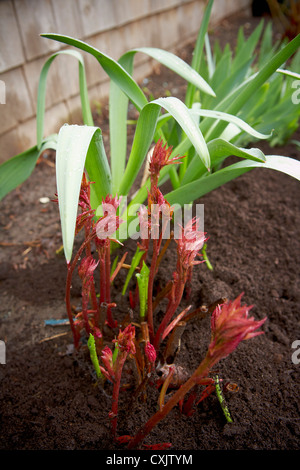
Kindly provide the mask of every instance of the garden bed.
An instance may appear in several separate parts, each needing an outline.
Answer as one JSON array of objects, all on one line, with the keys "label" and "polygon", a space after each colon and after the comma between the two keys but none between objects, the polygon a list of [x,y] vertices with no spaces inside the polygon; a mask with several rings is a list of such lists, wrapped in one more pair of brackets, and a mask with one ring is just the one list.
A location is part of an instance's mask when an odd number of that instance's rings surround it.
[{"label": "garden bed", "polygon": [[[205,230],[209,236],[208,255],[214,269],[210,271],[203,263],[195,271],[190,302],[195,306],[208,305],[222,297],[233,299],[244,291],[243,302],[254,305],[252,312],[256,319],[269,318],[263,327],[265,334],[242,343],[232,355],[218,364],[218,375],[236,384],[239,391],[226,393],[226,399],[234,423],[227,423],[215,394],[201,403],[192,417],[186,417],[176,408],[150,433],[145,442],[149,444],[171,441],[173,450],[298,450],[300,442],[299,386],[300,382],[300,366],[292,361],[292,343],[300,338],[299,312],[300,308],[299,267],[300,245],[300,187],[298,181],[276,171],[255,169],[195,202],[205,205]],[[74,354],[71,346],[72,338],[69,326],[45,326],[45,320],[66,318],[64,299],[66,264],[62,255],[55,252],[61,247],[61,232],[57,205],[50,201],[45,203],[40,198],[53,198],[55,191],[54,155],[49,152],[40,161],[31,177],[2,201],[0,218],[1,228],[0,281],[1,285],[0,338],[6,342],[6,364],[0,365],[0,449],[13,450],[116,450],[122,448],[111,440],[108,414],[112,399],[97,383],[84,350]],[[121,396],[117,433],[134,435],[140,427],[157,409],[157,395],[155,390],[148,394],[147,404],[143,404],[129,392]],[[179,360],[192,372],[203,357],[209,340],[209,318],[190,323],[183,334]],[[158,97],[168,90],[179,98],[182,81],[162,67],[145,82],[150,90],[155,84]],[[259,20],[241,16],[221,24],[214,32],[215,36],[230,40],[236,36],[238,26],[247,22],[249,33]],[[265,141],[257,144],[266,154],[278,154],[300,159],[294,143],[270,149]],[[126,273],[122,271],[115,283],[115,292],[120,320],[127,311],[127,298],[122,298],[120,292]],[[159,278],[162,284],[170,275],[174,264],[171,251],[165,259]],[[72,302],[75,307],[80,303],[81,293],[79,280],[75,278],[72,288]],[[104,103],[97,123],[103,130],[105,144],[107,140],[106,108]],[[129,239],[127,243],[128,260],[133,253],[134,246]],[[188,46],[180,53],[187,61],[192,47]],[[294,137],[300,141],[300,131]]]}]

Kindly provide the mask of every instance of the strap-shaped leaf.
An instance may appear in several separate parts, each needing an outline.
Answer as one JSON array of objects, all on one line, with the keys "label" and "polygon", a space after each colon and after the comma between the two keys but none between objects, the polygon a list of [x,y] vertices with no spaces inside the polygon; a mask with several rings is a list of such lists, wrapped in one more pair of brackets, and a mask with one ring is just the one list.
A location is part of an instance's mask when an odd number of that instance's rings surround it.
[{"label": "strap-shaped leaf", "polygon": [[[237,114],[242,107],[258,88],[263,85],[270,76],[291,56],[296,52],[300,45],[300,34],[299,34],[283,48],[256,74],[247,82],[246,86],[241,87],[239,93],[234,95],[231,99],[229,96],[220,103],[216,108],[220,111],[224,111],[230,114]],[[225,126],[223,123],[219,123],[215,128],[211,135],[211,139],[219,137]]]},{"label": "strap-shaped leaf", "polygon": [[[188,112],[192,115],[204,117],[210,117],[216,120],[222,120],[235,125],[238,133],[242,130],[252,136],[258,139],[266,139],[272,135],[270,134],[264,134],[254,129],[241,119],[233,115],[226,113],[212,110],[202,109],[196,106],[195,106]],[[244,158],[249,158],[249,156],[264,162],[264,157],[263,153],[254,148],[255,152],[239,149],[223,139],[214,139],[212,146],[207,145],[212,163],[214,166],[213,156],[211,153],[211,148],[214,152],[217,147],[218,151],[224,151],[223,155],[219,154],[218,157],[225,157],[230,155],[241,156]],[[184,176],[183,182],[189,181],[191,174],[195,180],[195,176],[207,169],[206,168],[199,158],[199,156],[195,156],[189,166],[187,172]],[[166,113],[161,117],[165,120],[171,117],[170,114]]]},{"label": "strap-shaped leaf", "polygon": [[232,64],[232,71],[233,71],[240,67],[240,64],[249,60],[253,54],[262,32],[264,20],[261,20],[257,27],[253,31],[248,39],[244,41],[240,48],[238,49],[237,53],[234,58]]},{"label": "strap-shaped leaf", "polygon": [[289,70],[281,69],[277,69],[277,71],[275,71],[285,75],[289,76],[298,80],[300,80],[300,74]]},{"label": "strap-shaped leaf", "polygon": [[84,167],[86,166],[89,179],[96,182],[91,185],[91,191],[97,192],[97,201],[101,202],[101,197],[104,197],[111,192],[111,181],[110,172],[106,157],[103,151],[103,145],[101,131],[99,128],[91,126],[63,125],[59,132],[56,154],[56,174],[58,198],[64,250],[67,262],[71,261],[74,240],[78,203],[81,184]]},{"label": "strap-shaped leaf", "polygon": [[122,291],[122,295],[125,295],[128,285],[133,275],[135,270],[139,264],[141,258],[144,252],[139,249],[139,247],[137,247],[136,251],[132,259],[131,263],[130,268],[128,271],[127,275]]},{"label": "strap-shaped leaf", "polygon": [[[178,188],[165,195],[166,200],[171,204],[178,204],[182,206],[193,202],[217,188],[253,169],[258,167],[262,168],[271,169],[284,173],[300,181],[300,162],[289,157],[274,155],[269,155],[265,157],[265,162],[247,160],[243,160],[239,162],[224,168],[214,173],[206,175],[186,184],[183,184]],[[143,202],[145,194],[143,190],[145,185],[138,195],[128,206],[128,213],[129,215],[131,205]],[[128,224],[132,223],[136,216],[128,216],[127,219]]]},{"label": "strap-shaped leaf", "polygon": [[139,291],[140,313],[141,321],[144,321],[146,314],[147,307],[148,291],[148,287],[150,270],[143,260],[143,265],[139,273],[136,274],[136,276],[138,284]]},{"label": "strap-shaped leaf", "polygon": [[[266,134],[262,134],[264,133],[259,132],[249,125],[242,119],[237,117],[234,115],[228,113],[212,110],[203,110],[192,110],[191,113],[197,114],[204,117],[211,117],[217,120],[221,120],[235,125],[240,129],[258,139],[266,139],[270,137],[272,133]],[[211,133],[213,133],[214,126],[212,126],[209,131],[206,135],[206,140],[210,140],[209,137]]]},{"label": "strap-shaped leaf", "polygon": [[36,146],[31,148],[26,151],[19,154],[6,161],[0,165],[0,201],[4,197],[11,191],[24,182],[31,174],[35,167],[37,161],[42,152],[47,149],[56,149],[57,139],[57,135],[51,135],[42,142],[40,149]]},{"label": "strap-shaped leaf", "polygon": [[117,84],[133,103],[138,110],[141,110],[143,106],[148,102],[143,92],[128,72],[116,61],[107,55],[97,49],[82,41],[68,36],[52,33],[47,34],[42,34],[41,36],[67,44],[89,53],[94,56],[111,79]]},{"label": "strap-shaped leaf", "polygon": [[[127,212],[130,213],[131,207],[143,203],[147,198],[147,191],[150,187],[150,177],[148,179],[134,196],[128,206]],[[178,146],[174,148],[170,156],[170,160],[171,159],[176,156],[185,155],[187,151],[191,148],[192,144],[188,138],[184,138]],[[168,174],[172,167],[172,165],[167,165],[161,170],[159,180],[159,185],[164,183],[168,178]],[[199,158],[200,157],[196,156],[197,161],[199,164]],[[203,166],[205,169],[204,165]]]},{"label": "strap-shaped leaf", "polygon": [[[209,152],[211,157],[212,167],[214,167],[224,160],[227,156],[234,156],[242,158],[256,161],[261,162],[265,162],[266,158],[262,151],[256,148],[246,149],[238,147],[231,143],[223,139],[219,138],[213,140],[208,143]],[[200,163],[198,158],[194,157],[189,166],[181,182],[182,186],[198,178],[206,173],[206,168]]]},{"label": "strap-shaped leaf", "polygon": [[[123,93],[119,86],[111,82],[110,93],[110,102],[109,106],[110,112],[110,131],[111,153],[111,164],[113,180],[113,193],[118,192],[125,165],[126,153],[127,132],[125,119],[127,115],[128,98]],[[153,58],[192,84],[199,89],[211,96],[215,97],[215,93],[207,82],[190,66],[184,61],[174,54],[159,48],[143,47],[133,49],[123,54],[119,60],[120,65],[132,76],[133,70],[133,61],[136,53],[143,53]]]},{"label": "strap-shaped leaf", "polygon": [[206,33],[205,38],[205,43],[206,57],[208,69],[208,72],[210,80],[214,74],[215,70],[215,64],[212,53],[209,38],[208,33]]},{"label": "strap-shaped leaf", "polygon": [[[112,192],[114,196],[118,191],[122,180],[125,169],[127,152],[127,126],[128,104],[129,100],[120,87],[115,82],[111,80],[110,84],[109,101],[109,119],[110,153],[110,161],[112,176]],[[131,55],[124,55],[119,60],[120,65],[132,76],[133,64],[133,59]]]},{"label": "strap-shaped leaf", "polygon": [[169,193],[165,196],[169,203],[172,204],[176,203],[181,205],[190,203],[191,201],[195,201],[199,198],[217,188],[234,179],[252,169],[257,167],[276,170],[293,177],[300,181],[300,162],[291,158],[277,155],[268,155],[265,162],[257,162],[249,160],[244,160],[224,168],[214,173],[196,180],[190,183],[183,185],[179,188]]},{"label": "strap-shaped leaf", "polygon": [[[201,24],[198,34],[195,46],[193,53],[193,56],[191,65],[193,69],[199,73],[200,71],[201,62],[203,57],[203,51],[206,33],[208,28],[211,11],[213,4],[213,0],[209,0],[204,12],[203,18]],[[192,83],[188,83],[185,101],[185,104],[190,108],[194,100],[195,91],[195,87]]]},{"label": "strap-shaped leaf", "polygon": [[210,158],[206,143],[200,130],[196,122],[183,102],[177,98],[171,97],[159,98],[145,105],[140,114],[137,125],[134,140],[124,176],[120,187],[119,194],[123,195],[127,195],[140,169],[153,138],[160,109],[163,108],[168,111],[179,124],[194,147],[208,171],[210,167]]},{"label": "strap-shaped leaf", "polygon": [[45,63],[40,74],[38,89],[37,104],[37,145],[39,149],[42,144],[44,125],[45,104],[46,96],[46,83],[49,69],[54,59],[62,54],[72,56],[78,60],[79,68],[79,86],[83,120],[84,124],[94,126],[88,95],[84,62],[81,54],[78,51],[66,50],[64,51],[59,51],[50,56]]},{"label": "strap-shaped leaf", "polygon": [[129,51],[125,54],[134,54],[138,52],[143,53],[148,55],[162,64],[180,76],[200,90],[209,95],[216,97],[215,93],[209,84],[189,65],[183,60],[174,54],[168,51],[159,48],[147,47],[142,47],[140,48],[136,48]]}]

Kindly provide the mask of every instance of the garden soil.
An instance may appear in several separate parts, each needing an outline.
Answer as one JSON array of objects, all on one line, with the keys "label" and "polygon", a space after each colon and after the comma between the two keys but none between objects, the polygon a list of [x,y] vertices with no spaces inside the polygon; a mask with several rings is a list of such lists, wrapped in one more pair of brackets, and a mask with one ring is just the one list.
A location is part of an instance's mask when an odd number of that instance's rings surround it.
[{"label": "garden soil", "polygon": [[[215,393],[199,404],[193,415],[188,418],[176,408],[146,437],[145,444],[172,443],[171,451],[232,450],[298,450],[300,442],[300,401],[299,396],[300,372],[299,355],[292,344],[300,338],[300,291],[299,270],[300,248],[300,183],[289,176],[271,170],[255,169],[203,197],[198,203],[204,204],[205,230],[209,238],[207,251],[213,270],[202,264],[195,269],[190,298],[183,301],[183,305],[209,305],[223,297],[233,299],[244,291],[243,302],[253,306],[252,313],[256,319],[268,318],[262,328],[264,334],[241,344],[233,354],[219,363],[214,372],[235,386],[224,394],[233,422],[228,424]],[[55,180],[54,154],[48,151],[41,159],[30,178],[1,202],[0,286],[1,290],[0,319],[0,338],[6,344],[6,363],[0,365],[0,450],[103,450],[117,452],[125,447],[112,441],[108,414],[111,404],[111,390],[97,384],[84,345],[78,353],[72,350],[72,336],[68,325],[50,326],[48,320],[66,320],[64,294],[67,267],[61,252],[61,232],[57,205],[52,200],[56,191]],[[134,435],[142,424],[157,410],[158,391],[149,388],[146,404],[130,390],[121,394],[118,422],[118,435]],[[183,333],[178,361],[191,373],[203,357],[209,341],[209,317],[190,322]],[[160,67],[143,83],[158,96],[165,96],[167,90],[180,98],[186,87],[175,75]],[[245,24],[246,35],[251,33],[259,18],[247,18],[241,14],[223,22],[211,32],[212,36],[234,44],[239,24]],[[128,312],[128,293],[123,298],[120,293],[126,274],[123,270],[114,283],[113,295],[117,302],[116,315],[121,321]],[[281,147],[270,148],[266,142],[258,142],[258,146],[267,154],[277,154],[299,159],[299,153],[292,141]],[[175,245],[164,259],[156,286],[163,286],[172,273],[175,256]],[[95,114],[96,123],[103,129],[105,146],[108,146],[107,125],[107,104],[103,103],[100,116]],[[72,303],[77,309],[81,298],[80,281],[75,277],[72,287]],[[178,51],[185,60],[190,60],[192,45]],[[129,260],[134,251],[133,241],[126,242]],[[300,132],[292,137],[300,140]]]}]

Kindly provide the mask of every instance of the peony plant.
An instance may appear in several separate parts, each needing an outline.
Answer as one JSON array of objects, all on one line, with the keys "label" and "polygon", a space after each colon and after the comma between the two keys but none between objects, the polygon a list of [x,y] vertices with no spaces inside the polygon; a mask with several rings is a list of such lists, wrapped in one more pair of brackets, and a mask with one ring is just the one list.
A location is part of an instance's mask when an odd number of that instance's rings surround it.
[{"label": "peony plant", "polygon": [[[184,292],[189,293],[191,279],[199,264],[208,262],[206,251],[207,238],[197,217],[179,225],[174,223],[178,209],[250,170],[259,167],[280,171],[300,180],[300,163],[286,156],[264,155],[258,148],[245,148],[256,139],[271,139],[272,145],[287,138],[298,125],[299,109],[291,103],[291,79],[300,78],[295,71],[281,68],[292,57],[292,67],[298,67],[300,34],[291,41],[272,47],[270,28],[264,32],[260,56],[253,66],[254,52],[262,30],[261,24],[247,41],[240,31],[235,57],[228,46],[222,52],[217,44],[211,48],[207,32],[213,0],[209,0],[199,32],[191,66],[170,52],[155,48],[136,48],[123,54],[117,61],[84,42],[61,34],[47,33],[42,36],[76,48],[55,53],[46,62],[41,72],[38,93],[37,122],[37,145],[0,166],[0,199],[29,176],[42,152],[49,147],[56,150],[57,199],[61,221],[63,246],[67,265],[65,301],[75,349],[88,347],[97,380],[103,387],[112,387],[112,403],[109,415],[113,439],[132,448],[139,446],[154,427],[176,406],[185,414],[191,415],[199,403],[215,391],[219,397],[223,381],[214,372],[215,365],[234,351],[241,341],[257,336],[266,319],[256,320],[248,315],[252,307],[241,304],[242,294],[232,301],[223,299],[208,307],[181,307]],[[64,125],[55,136],[44,137],[44,122],[46,83],[49,68],[57,56],[67,55],[78,61],[83,125]],[[146,54],[186,80],[187,90],[184,102],[173,96],[148,100],[143,90],[133,79],[133,60],[136,53]],[[89,102],[84,62],[79,51],[84,51],[94,56],[107,74],[111,83],[109,100],[110,158],[106,156],[101,129],[95,126]],[[124,371],[131,371],[130,391],[146,400],[148,387],[155,386],[158,396],[158,410],[134,436],[118,436],[118,414],[120,393],[127,393],[122,380]],[[211,340],[204,358],[191,376],[187,378],[176,362],[178,347],[184,326],[193,319],[211,314]],[[133,316],[121,314],[112,295],[112,284],[123,268],[129,270],[121,294],[127,295],[127,287],[135,272],[136,286],[127,296]],[[173,248],[176,260],[174,271],[159,293],[154,292],[155,280],[165,253]],[[82,283],[82,310],[74,315],[71,302],[72,278],[77,271]],[[130,101],[138,113],[132,145],[127,156],[127,114]],[[127,251],[112,261],[116,247],[123,247],[123,242],[130,237],[136,239],[136,251],[129,264]],[[131,194],[144,164],[146,176],[136,193]],[[84,240],[74,254],[74,239],[80,232]],[[170,180],[171,190],[164,196],[161,191],[162,183]],[[240,159],[236,164],[224,165],[230,155]],[[171,386],[177,389],[166,403],[167,391]],[[158,307],[165,304],[162,319],[156,315]],[[170,443],[154,444],[158,448],[168,448]]]},{"label": "peony plant", "polygon": [[[76,220],[76,233],[83,232],[84,239],[73,259],[67,263],[68,268],[66,286],[66,305],[76,350],[88,346],[98,383],[103,387],[112,387],[112,398],[111,409],[108,413],[112,435],[118,445],[126,445],[131,449],[143,444],[143,440],[160,421],[178,404],[183,413],[189,416],[193,413],[198,404],[214,392],[220,393],[220,382],[213,369],[218,362],[233,352],[241,341],[252,338],[262,333],[259,329],[267,319],[257,320],[249,316],[250,306],[241,305],[242,293],[233,302],[224,299],[216,304],[211,312],[211,340],[205,357],[190,377],[183,374],[177,362],[177,349],[183,325],[204,311],[198,308],[191,312],[192,304],[183,309],[180,305],[187,287],[197,266],[205,261],[202,257],[201,251],[208,237],[199,228],[198,219],[194,217],[170,233],[165,229],[172,220],[173,209],[163,195],[157,185],[160,173],[167,164],[182,164],[183,157],[177,156],[169,160],[172,150],[159,140],[152,153],[149,166],[151,179],[147,206],[141,206],[138,212],[140,239],[136,238],[139,256],[137,263],[133,256],[132,262],[137,270],[135,291],[128,298],[132,312],[131,316],[118,312],[113,316],[112,311],[118,307],[111,296],[111,283],[124,267],[128,252],[124,253],[120,260],[111,265],[112,245],[122,243],[116,239],[116,233],[123,222],[117,212],[121,199],[108,195],[103,199],[103,213],[96,221],[90,202],[90,183],[83,175],[79,201],[79,213]],[[128,393],[122,378],[126,367],[126,377],[132,377],[128,387],[136,397],[142,396],[142,402],[146,400],[148,388],[153,387],[157,390],[159,409],[134,436],[118,435],[118,414],[120,393]],[[165,285],[159,293],[155,293],[154,285],[161,261],[167,250],[171,250],[171,242],[175,243],[174,248],[176,263],[172,278],[165,281]],[[82,309],[74,318],[70,300],[70,288],[76,267],[82,283]],[[156,315],[157,307],[164,301],[164,316],[159,320]],[[99,268],[100,280],[98,295],[94,273]],[[176,392],[166,401],[167,392],[170,386],[177,388]],[[172,443],[159,443],[150,448],[168,448]]]}]

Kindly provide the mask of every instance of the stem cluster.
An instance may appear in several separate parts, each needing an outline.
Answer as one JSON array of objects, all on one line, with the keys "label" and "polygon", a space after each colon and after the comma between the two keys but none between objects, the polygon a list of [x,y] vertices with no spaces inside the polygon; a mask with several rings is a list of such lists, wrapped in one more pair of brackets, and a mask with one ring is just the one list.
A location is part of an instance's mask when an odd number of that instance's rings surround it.
[{"label": "stem cluster", "polygon": [[[185,289],[189,288],[194,266],[202,262],[198,258],[206,240],[205,234],[198,230],[198,220],[192,219],[182,227],[180,236],[176,239],[171,231],[168,239],[164,238],[174,213],[158,187],[159,174],[163,167],[171,163],[178,163],[178,157],[168,160],[172,149],[163,146],[160,140],[155,146],[150,164],[150,176],[151,184],[148,194],[148,208],[142,207],[139,214],[141,240],[138,244],[136,256],[132,261],[132,266],[124,264],[127,253],[111,267],[111,244],[119,241],[111,237],[122,222],[117,214],[120,201],[117,197],[107,196],[103,203],[103,214],[95,223],[95,214],[90,205],[90,183],[83,176],[79,202],[81,211],[77,218],[76,232],[84,229],[85,238],[68,267],[66,286],[66,306],[76,348],[80,347],[83,333],[89,338],[89,346],[97,377],[112,384],[112,406],[109,414],[113,436],[117,440],[117,422],[119,397],[122,386],[122,376],[126,360],[131,357],[131,377],[135,377],[135,397],[141,396],[143,401],[147,400],[146,387],[151,383],[161,388],[159,394],[159,410],[141,428],[134,437],[124,436],[123,442],[127,440],[129,448],[137,447],[149,432],[178,404],[184,413],[191,415],[194,407],[216,389],[216,383],[209,375],[214,365],[234,350],[241,341],[260,334],[257,330],[265,320],[258,322],[247,316],[251,307],[241,307],[241,295],[233,302],[217,303],[213,311],[199,307],[190,313],[191,305],[178,313]],[[206,355],[192,375],[185,377],[174,362],[187,321],[208,313],[212,313],[211,330],[211,341]],[[139,304],[139,318],[136,322],[126,316],[119,324],[113,317],[112,308],[116,305],[111,302],[111,285],[122,267],[138,273],[135,294],[130,293],[131,308]],[[159,292],[155,293],[155,280],[162,259],[174,238],[176,245],[176,257],[173,275]],[[82,309],[74,318],[70,300],[72,277],[79,262],[78,272],[82,282]],[[166,301],[165,311],[160,321],[156,320],[155,313],[162,300]],[[108,328],[114,336],[114,350],[107,345],[109,338],[104,336]],[[99,268],[100,277],[99,294],[96,293],[94,273]],[[165,404],[165,398],[169,386],[174,386],[178,389]],[[167,371],[163,379],[152,379],[159,368]],[[107,203],[114,209],[113,213],[105,210]],[[205,387],[200,396],[197,391],[200,385]],[[113,221],[114,231],[109,230]],[[115,328],[119,328],[118,336]],[[217,387],[220,392],[219,381]]]}]

